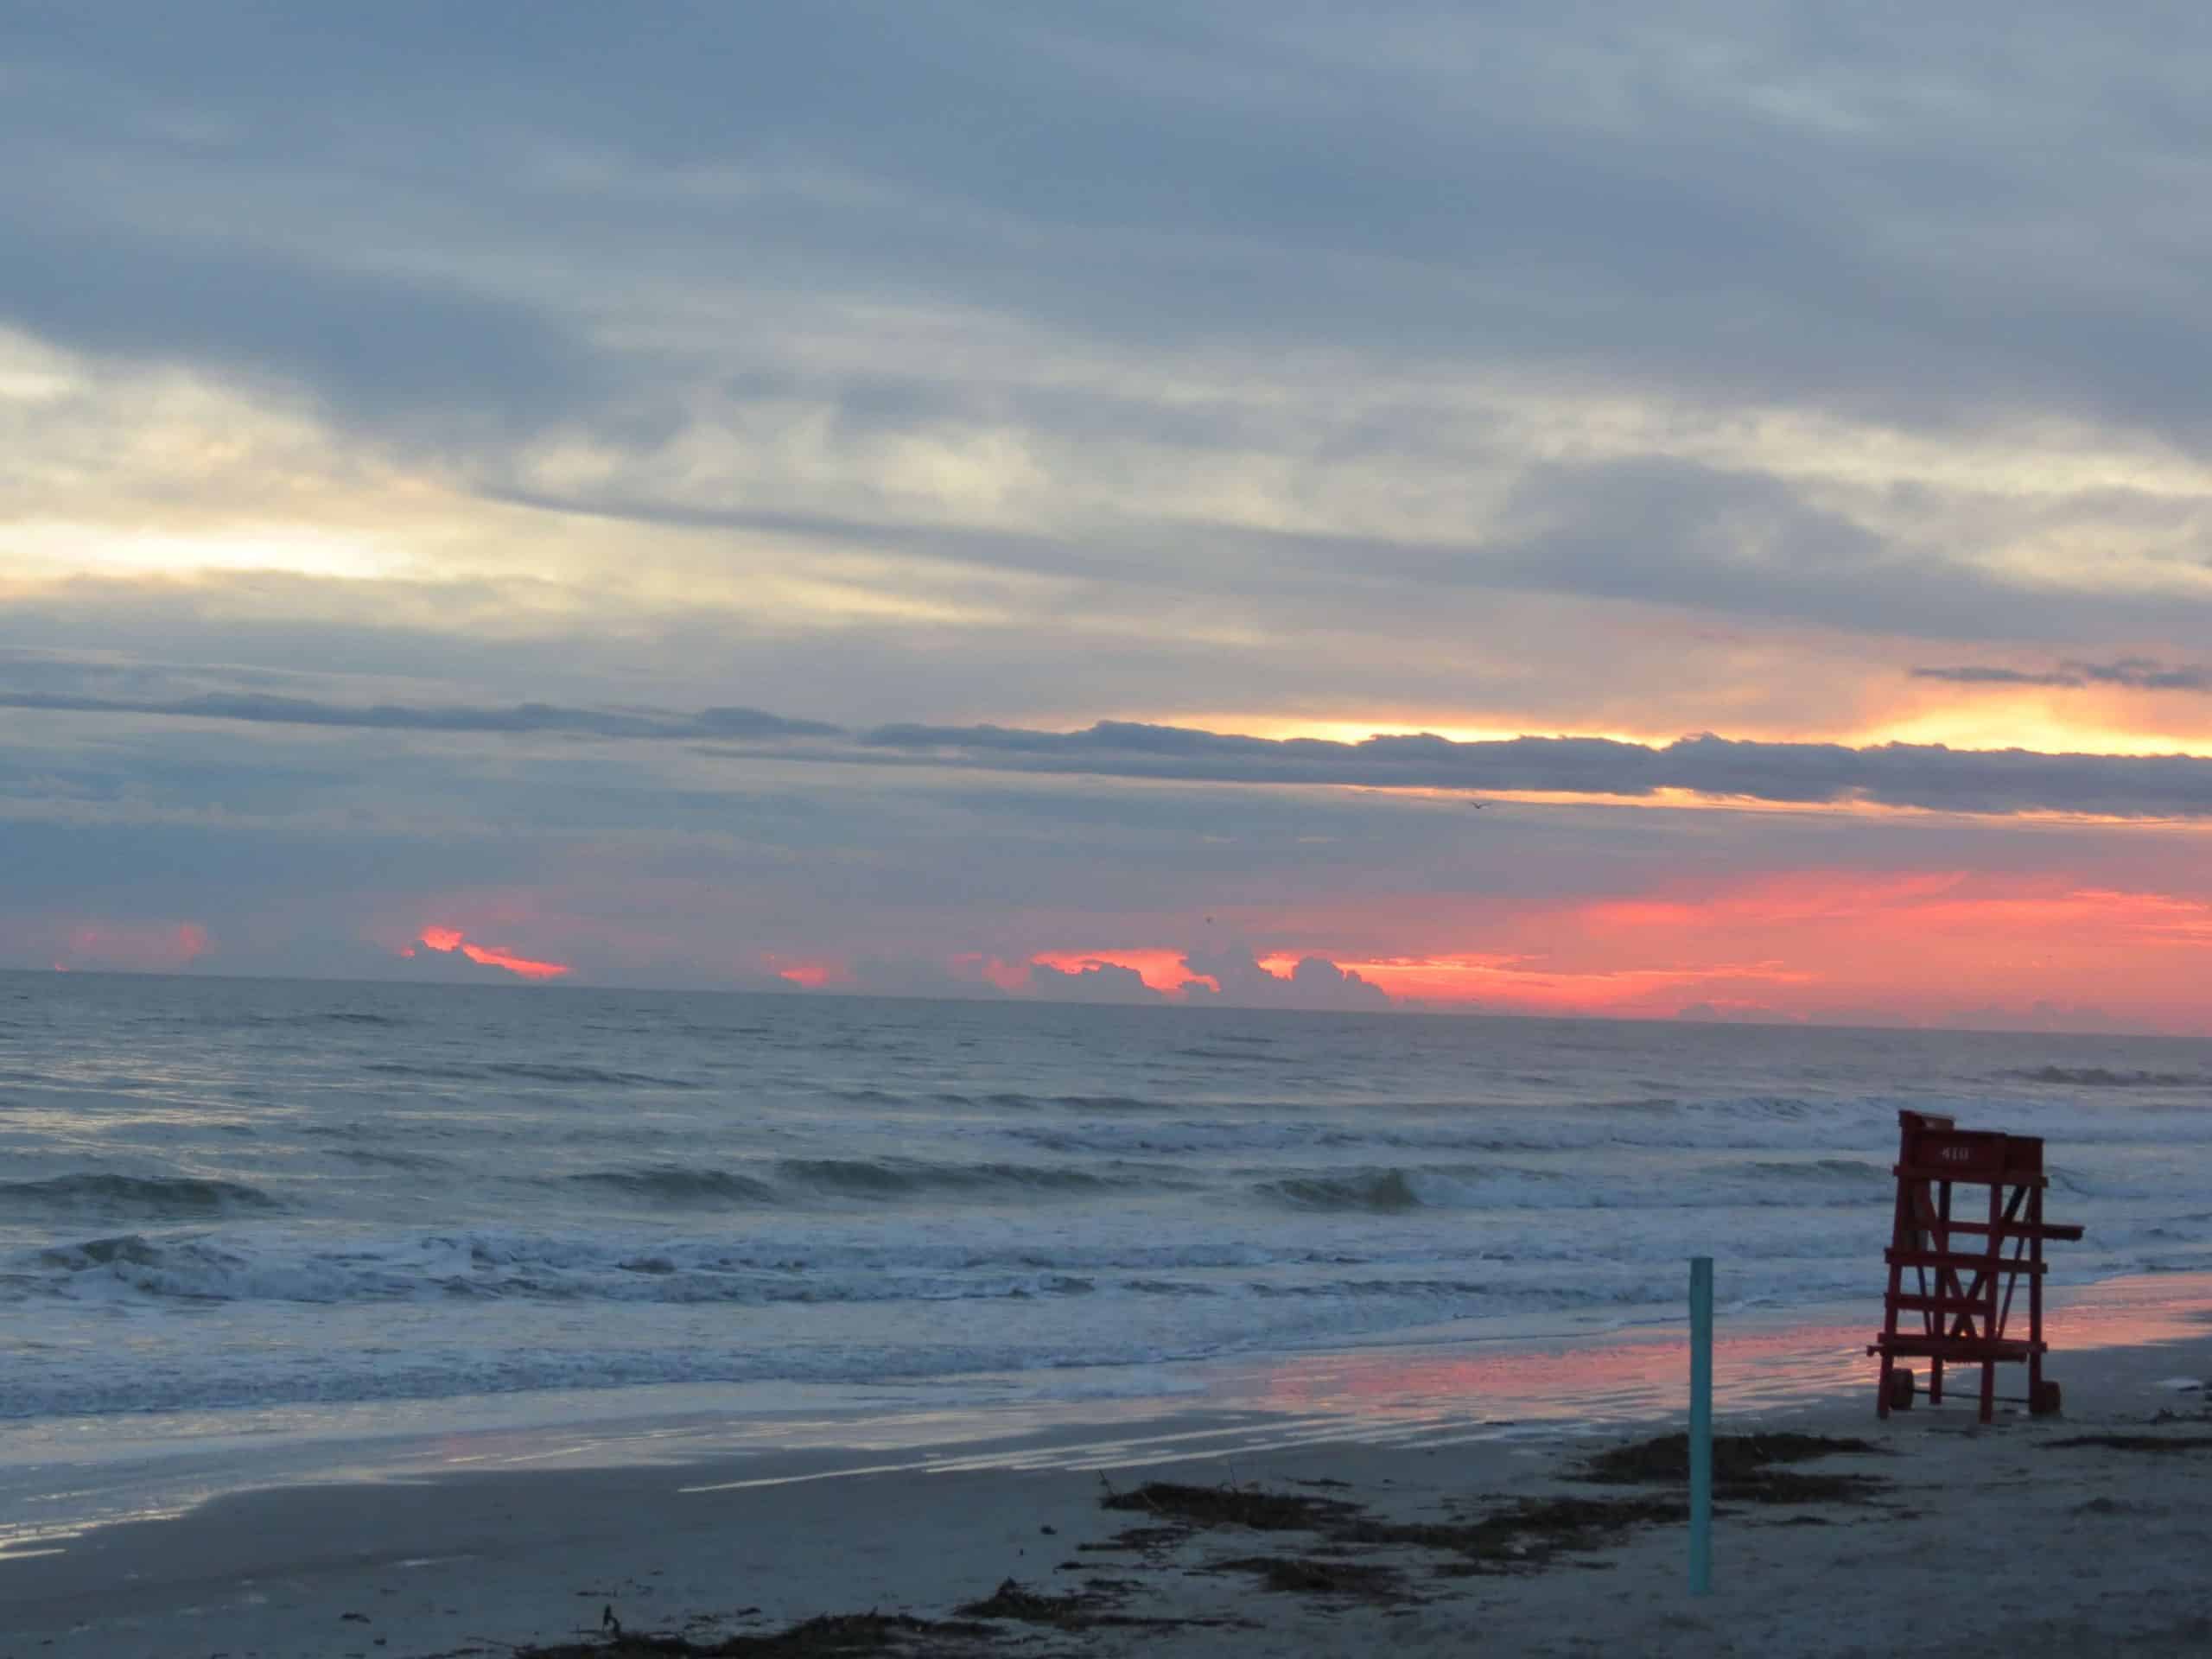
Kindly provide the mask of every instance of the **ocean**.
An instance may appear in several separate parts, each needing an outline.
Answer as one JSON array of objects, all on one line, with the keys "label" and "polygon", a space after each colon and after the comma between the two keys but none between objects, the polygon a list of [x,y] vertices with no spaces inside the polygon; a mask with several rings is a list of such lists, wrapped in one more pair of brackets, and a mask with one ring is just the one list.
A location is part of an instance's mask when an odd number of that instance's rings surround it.
[{"label": "ocean", "polygon": [[2164,1039],[446,986],[0,974],[0,1417],[22,1423],[179,1412],[204,1425],[360,1405],[683,1384],[925,1386],[942,1399],[1151,1391],[1164,1363],[1335,1351],[1408,1336],[1454,1339],[1504,1328],[1572,1332],[1678,1318],[1685,1258],[1713,1254],[1726,1309],[1782,1309],[1877,1295],[1899,1107],[2051,1138],[2052,1217],[2087,1224],[2087,1242],[2056,1250],[2059,1281],[2211,1267],[2212,1043]]}]

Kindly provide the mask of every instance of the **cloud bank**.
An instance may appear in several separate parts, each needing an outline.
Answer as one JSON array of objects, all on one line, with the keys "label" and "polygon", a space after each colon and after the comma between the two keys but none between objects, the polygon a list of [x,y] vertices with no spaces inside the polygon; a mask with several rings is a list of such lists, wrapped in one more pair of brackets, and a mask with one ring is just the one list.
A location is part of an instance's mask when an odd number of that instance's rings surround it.
[{"label": "cloud bank", "polygon": [[862,745],[957,764],[1013,770],[1224,783],[1331,785],[1647,798],[1670,790],[1716,798],[1791,804],[1861,804],[1974,814],[2075,813],[2128,817],[2202,817],[2212,813],[2212,759],[2190,755],[2133,756],[1955,750],[1944,746],[1891,743],[1866,747],[1733,741],[1702,734],[1656,747],[1598,737],[1533,737],[1457,742],[1431,734],[1380,735],[1353,743],[1306,739],[1269,740],[1123,722],[1105,722],[1068,734],[1001,728],[884,727],[861,735]]},{"label": "cloud bank", "polygon": [[[2212,817],[2212,758],[1958,749],[1938,744],[1782,743],[1696,734],[1656,747],[1599,737],[1542,736],[1457,741],[1432,734],[1377,734],[1355,742],[1308,738],[1272,739],[1166,725],[1104,720],[1072,733],[1001,726],[886,725],[853,733],[836,724],[741,707],[715,707],[688,714],[658,709],[586,709],[534,702],[505,707],[348,706],[287,696],[207,694],[162,701],[0,690],[0,707],[35,711],[386,731],[754,745],[785,758],[1174,782],[1649,798],[1671,791],[1718,800],[1795,805],[1858,804],[1981,815],[2064,813],[2128,818]],[[1922,670],[1923,676],[1979,683],[2085,685],[2096,683],[2188,690],[2194,671],[2125,662],[2069,666],[2056,677],[2001,669]]]}]

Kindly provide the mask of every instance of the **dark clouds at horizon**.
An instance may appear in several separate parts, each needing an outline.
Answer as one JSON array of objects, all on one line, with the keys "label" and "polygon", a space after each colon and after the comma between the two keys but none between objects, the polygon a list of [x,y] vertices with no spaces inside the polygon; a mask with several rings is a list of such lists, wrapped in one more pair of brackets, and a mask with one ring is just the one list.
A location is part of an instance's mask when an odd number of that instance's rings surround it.
[{"label": "dark clouds at horizon", "polygon": [[[753,709],[578,709],[539,703],[500,707],[341,706],[292,696],[237,694],[135,701],[0,688],[0,709],[400,732],[531,735],[656,741],[747,741],[797,746],[767,751],[793,760],[899,761],[932,766],[1164,781],[1639,798],[1670,791],[1726,799],[1795,804],[1847,802],[1976,815],[2061,813],[2122,817],[2212,817],[2212,757],[1958,750],[1938,745],[1788,744],[1692,734],[1660,747],[1596,737],[1527,736],[1458,742],[1431,734],[1378,734],[1355,743],[1310,739],[1275,740],[1162,725],[1105,721],[1071,733],[1001,727],[887,726],[859,731]],[[2095,677],[2070,671],[2063,680],[2033,679],[2031,683],[2091,684]],[[2178,677],[2157,670],[2135,679],[2161,685]]]}]

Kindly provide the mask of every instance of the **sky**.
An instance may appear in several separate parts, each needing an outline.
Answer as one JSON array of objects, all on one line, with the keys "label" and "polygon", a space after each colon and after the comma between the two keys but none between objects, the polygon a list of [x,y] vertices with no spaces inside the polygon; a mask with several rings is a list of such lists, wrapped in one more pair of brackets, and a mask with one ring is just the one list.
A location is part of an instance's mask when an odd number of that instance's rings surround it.
[{"label": "sky", "polygon": [[2212,16],[2174,5],[1325,4],[384,4],[11,3],[0,17],[0,967],[1835,1022],[2212,1031],[2212,336],[2203,327]]}]

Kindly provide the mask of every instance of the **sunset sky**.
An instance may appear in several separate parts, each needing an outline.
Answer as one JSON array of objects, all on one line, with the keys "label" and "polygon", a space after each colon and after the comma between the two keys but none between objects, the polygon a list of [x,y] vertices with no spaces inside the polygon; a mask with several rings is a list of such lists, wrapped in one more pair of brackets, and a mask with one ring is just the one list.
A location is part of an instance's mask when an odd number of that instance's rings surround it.
[{"label": "sunset sky", "polygon": [[2172,8],[1426,5],[69,5],[12,8],[0,59],[0,967],[747,988],[2094,1029],[2212,1031],[2212,335],[2204,321],[2212,19]]}]

